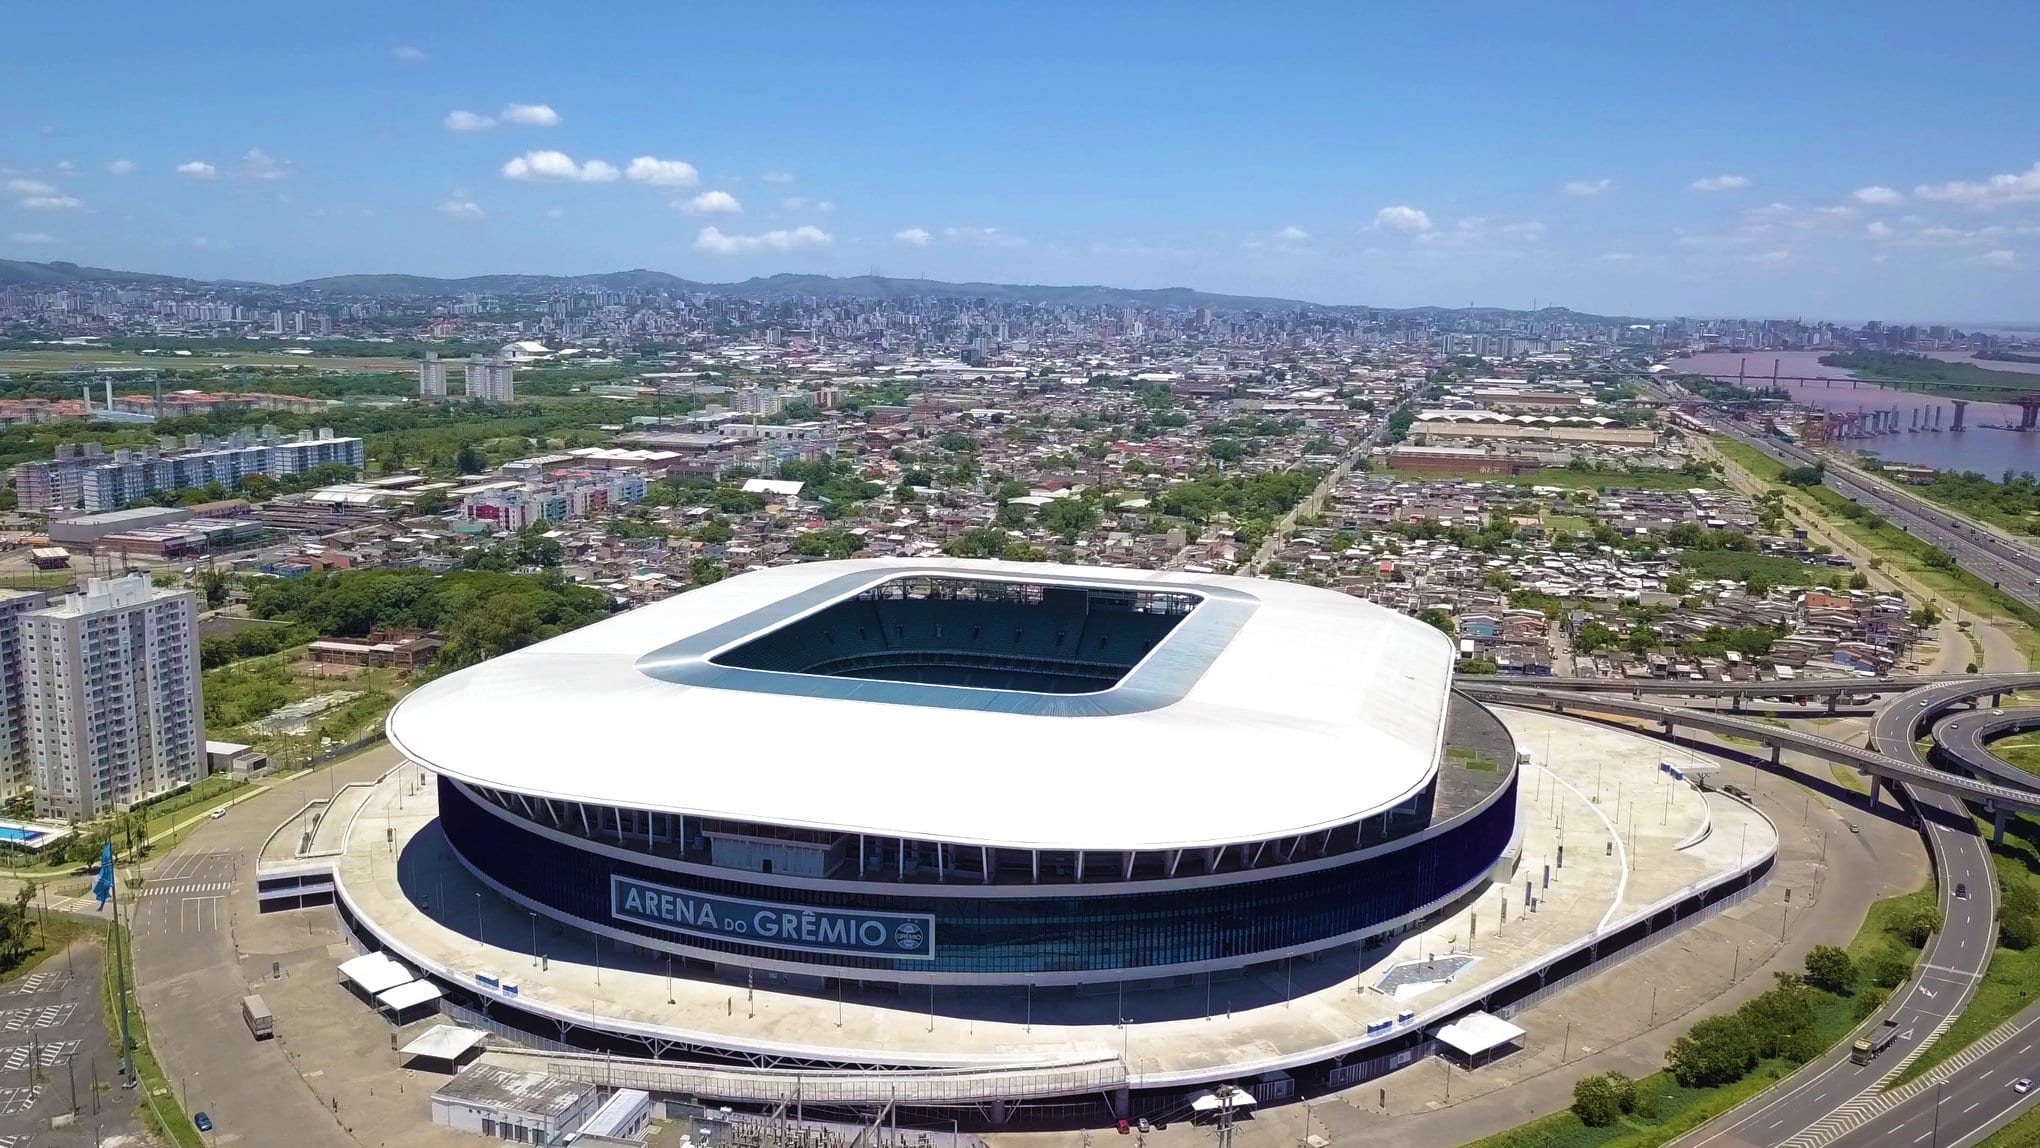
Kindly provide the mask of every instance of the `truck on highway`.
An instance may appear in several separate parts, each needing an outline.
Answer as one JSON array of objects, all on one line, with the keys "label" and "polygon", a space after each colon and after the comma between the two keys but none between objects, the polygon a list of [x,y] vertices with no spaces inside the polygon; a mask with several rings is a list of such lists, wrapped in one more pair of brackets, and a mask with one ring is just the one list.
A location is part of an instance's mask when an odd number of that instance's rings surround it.
[{"label": "truck on highway", "polygon": [[1867,1065],[1888,1048],[1898,1035],[1898,1022],[1894,1019],[1885,1019],[1879,1027],[1853,1043],[1851,1050],[1851,1062],[1858,1065]]},{"label": "truck on highway", "polygon": [[245,996],[242,1002],[243,1019],[255,1040],[268,1039],[274,1035],[275,1019],[273,1013],[262,998],[258,995]]}]

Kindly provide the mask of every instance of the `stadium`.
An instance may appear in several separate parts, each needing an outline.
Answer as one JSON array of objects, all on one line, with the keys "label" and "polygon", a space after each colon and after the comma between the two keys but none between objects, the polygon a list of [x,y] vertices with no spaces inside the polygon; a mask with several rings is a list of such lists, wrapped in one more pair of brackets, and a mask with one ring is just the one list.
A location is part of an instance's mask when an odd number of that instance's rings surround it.
[{"label": "stadium", "polygon": [[1422,622],[1333,591],[1217,575],[935,559],[824,562],[749,572],[450,675],[405,697],[387,720],[391,742],[437,784],[438,825],[461,867],[538,920],[654,954],[695,979],[765,976],[786,987],[1166,985],[1346,950],[1354,958],[1446,915],[1509,876],[1520,840],[1516,746],[1492,713],[1452,691],[1452,640]]}]

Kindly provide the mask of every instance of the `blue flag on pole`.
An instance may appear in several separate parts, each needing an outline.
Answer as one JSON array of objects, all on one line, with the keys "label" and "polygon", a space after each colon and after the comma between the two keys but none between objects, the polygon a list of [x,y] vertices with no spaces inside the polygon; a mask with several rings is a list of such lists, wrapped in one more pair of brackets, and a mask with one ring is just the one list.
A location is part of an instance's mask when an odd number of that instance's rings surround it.
[{"label": "blue flag on pole", "polygon": [[100,870],[92,891],[98,902],[99,909],[102,910],[113,890],[114,876],[114,857],[110,840],[104,844],[100,864]]}]

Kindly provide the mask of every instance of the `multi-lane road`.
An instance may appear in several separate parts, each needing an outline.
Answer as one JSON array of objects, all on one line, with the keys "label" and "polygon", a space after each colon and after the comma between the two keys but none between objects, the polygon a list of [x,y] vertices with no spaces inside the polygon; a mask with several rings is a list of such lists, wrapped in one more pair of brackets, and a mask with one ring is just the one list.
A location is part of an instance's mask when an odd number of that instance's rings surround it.
[{"label": "multi-lane road", "polygon": [[[1860,1128],[1907,1129],[1921,1111],[1917,1096],[1889,1096],[1875,1089],[1958,1017],[1973,994],[1995,949],[1997,886],[1989,854],[1968,809],[1955,794],[1924,792],[1901,781],[1932,770],[1917,748],[1917,736],[1952,709],[1971,700],[2040,686],[2040,672],[1932,680],[1889,701],[1872,721],[1868,748],[1885,758],[1903,810],[1918,815],[1937,873],[1944,924],[1929,941],[1913,976],[1881,1015],[1897,1023],[1898,1037],[1871,1065],[1854,1065],[1844,1044],[1800,1071],[1791,1080],[1680,1141],[1687,1148],[1748,1148],[1755,1145],[1803,1148],[1846,1141],[1851,1144],[1894,1142],[1860,1139]],[[2020,1109],[2013,1103],[1989,1104],[1970,1081],[1981,1071],[2004,1076],[2007,1087],[2031,1045],[2023,1036],[1986,1053],[1963,1072],[1959,1108],[1941,1111],[1938,1126],[1944,1143],[1972,1143]],[[1503,703],[1563,705],[1567,694],[1467,681],[1467,692]],[[1627,699],[1603,698],[1607,708],[1659,717],[1668,707]],[[1694,696],[1735,690],[1735,684],[1694,682],[1685,687]],[[1685,724],[1706,728],[1727,715],[1687,712]],[[1576,707],[1593,708],[1595,700],[1574,694]],[[1828,751],[1840,744],[1814,738]],[[1610,682],[1611,691],[1625,690],[1624,682]],[[1941,1089],[1946,1103],[1952,1087]]]},{"label": "multi-lane road", "polygon": [[[1914,497],[1904,495],[1876,481],[1858,478],[1841,467],[1827,466],[1824,472],[1825,484],[1916,536],[1948,552],[1962,568],[1984,579],[2024,603],[2040,608],[2040,552]],[[1789,467],[1806,467],[1827,462],[1812,451],[1719,422],[1715,425],[1726,435]]]}]

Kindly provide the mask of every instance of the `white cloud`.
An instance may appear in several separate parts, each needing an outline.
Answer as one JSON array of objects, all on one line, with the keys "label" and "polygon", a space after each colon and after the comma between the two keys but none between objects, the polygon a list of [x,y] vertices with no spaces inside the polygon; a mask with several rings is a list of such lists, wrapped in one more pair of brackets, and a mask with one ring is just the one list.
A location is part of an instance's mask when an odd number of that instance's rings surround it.
[{"label": "white cloud", "polygon": [[6,190],[17,197],[16,206],[25,210],[74,210],[85,207],[84,200],[60,192],[50,184],[37,180],[21,178],[7,180]]},{"label": "white cloud", "polygon": [[1874,239],[1882,240],[1892,238],[1895,234],[1895,230],[1882,220],[1872,222],[1865,227],[1865,233]]},{"label": "white cloud", "polygon": [[780,199],[780,207],[784,210],[794,212],[807,211],[811,210],[823,214],[833,213],[835,206],[832,201],[815,199],[803,196],[793,196]]},{"label": "white cloud", "polygon": [[485,212],[475,201],[463,192],[457,191],[436,206],[436,210],[454,219],[464,221],[477,221],[485,218]]},{"label": "white cloud", "polygon": [[211,180],[216,178],[217,170],[212,164],[201,161],[189,161],[178,165],[176,169],[177,173],[197,180]]},{"label": "white cloud", "polygon": [[494,126],[495,120],[489,116],[462,109],[456,109],[448,112],[441,122],[446,130],[457,132],[474,132],[486,130]]},{"label": "white cloud", "polygon": [[1739,190],[1748,188],[1752,182],[1746,177],[1736,174],[1722,174],[1694,180],[1689,186],[1691,190],[1702,192],[1717,192]]},{"label": "white cloud", "polygon": [[26,245],[45,245],[55,243],[55,237],[43,232],[15,232],[10,237],[13,242]]},{"label": "white cloud", "polygon": [[765,173],[762,177],[764,182],[775,184],[789,184],[794,182],[794,176],[788,172],[776,170]]},{"label": "white cloud", "polygon": [[725,234],[712,225],[701,229],[692,245],[696,250],[712,254],[725,255],[767,250],[783,252],[807,248],[827,247],[833,243],[833,237],[813,226],[803,226],[789,230],[773,230],[757,235]]},{"label": "white cloud", "polygon": [[59,161],[54,165],[57,171],[64,175],[75,175],[77,171],[77,165],[71,160],[65,159]]},{"label": "white cloud", "polygon": [[1877,206],[1888,206],[1901,203],[1905,197],[1895,189],[1877,185],[1872,185],[1857,189],[1851,196],[1853,200],[1864,205]]},{"label": "white cloud", "polygon": [[289,174],[287,163],[279,161],[259,148],[250,148],[242,158],[238,174],[244,178],[265,181],[273,181],[286,178]]},{"label": "white cloud", "polygon": [[1411,234],[1421,234],[1433,230],[1432,221],[1426,212],[1406,205],[1394,205],[1380,209],[1373,218],[1372,228],[1382,230],[1393,230]]},{"label": "white cloud", "polygon": [[559,219],[564,217],[565,213],[564,209],[557,207],[547,208],[544,214],[548,219]]},{"label": "white cloud", "polygon": [[523,126],[542,127],[556,127],[561,121],[560,115],[551,107],[541,104],[521,104],[513,103],[507,105],[499,115],[504,122]]},{"label": "white cloud", "polygon": [[743,210],[739,201],[729,193],[719,190],[709,190],[684,201],[680,200],[673,201],[675,208],[687,214],[696,215],[729,215],[740,214]]},{"label": "white cloud", "polygon": [[626,171],[627,177],[634,181],[665,187],[694,187],[699,181],[698,172],[692,165],[680,160],[669,160],[648,156],[639,156],[630,161]]},{"label": "white cloud", "polygon": [[2000,249],[1987,252],[1978,257],[1978,261],[1987,266],[2003,268],[2013,268],[2018,265],[2017,256],[2013,251],[2005,249]]},{"label": "white cloud", "polygon": [[1609,252],[1598,256],[1599,260],[1603,262],[1630,262],[1635,257],[1629,252]]},{"label": "white cloud", "polygon": [[535,180],[597,183],[617,180],[619,173],[615,167],[601,160],[591,160],[578,164],[564,153],[552,150],[538,150],[528,152],[505,163],[501,169],[502,177],[514,180]]},{"label": "white cloud", "polygon": [[404,63],[421,63],[427,61],[429,57],[426,52],[412,45],[397,45],[391,49],[391,58]]},{"label": "white cloud", "polygon": [[1417,243],[1430,247],[1491,248],[1512,243],[1536,243],[1544,237],[1545,225],[1537,221],[1499,222],[1485,217],[1476,216],[1459,219],[1449,231],[1425,231],[1417,235]]},{"label": "white cloud", "polygon": [[926,247],[930,243],[931,235],[926,229],[918,227],[910,227],[895,233],[892,239],[905,244],[917,247]]},{"label": "white cloud", "polygon": [[133,161],[126,159],[117,159],[106,165],[106,171],[110,174],[117,176],[125,176],[133,173],[137,166]]},{"label": "white cloud", "polygon": [[1298,243],[1307,242],[1310,238],[1309,233],[1302,228],[1291,225],[1283,227],[1275,232],[1273,237],[1276,241],[1286,243]]},{"label": "white cloud", "polygon": [[1568,181],[1560,187],[1563,195],[1576,198],[1591,198],[1604,194],[1613,188],[1613,180],[1606,178],[1589,180],[1578,180]]},{"label": "white cloud", "polygon": [[1026,246],[1025,238],[1007,233],[996,227],[945,227],[942,233],[945,239],[961,244],[987,247],[1014,248]]},{"label": "white cloud", "polygon": [[1914,194],[1918,198],[1970,206],[1985,207],[2040,199],[2040,161],[2022,173],[1994,175],[1983,181],[1954,181],[1938,185],[1924,185],[1916,188]]},{"label": "white cloud", "polygon": [[1761,265],[1778,265],[1789,261],[1792,257],[1792,253],[1786,249],[1774,249],[1746,257],[1749,262]]}]

